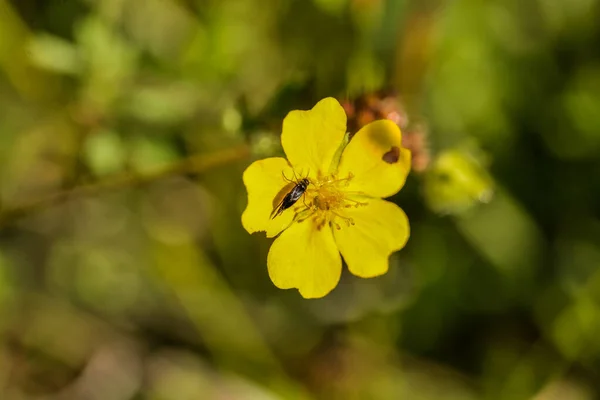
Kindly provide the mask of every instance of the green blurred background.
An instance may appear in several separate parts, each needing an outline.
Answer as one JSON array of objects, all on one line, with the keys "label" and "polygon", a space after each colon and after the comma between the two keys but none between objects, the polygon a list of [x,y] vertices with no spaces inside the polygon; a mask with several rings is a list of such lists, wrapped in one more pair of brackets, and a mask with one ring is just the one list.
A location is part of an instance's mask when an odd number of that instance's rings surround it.
[{"label": "green blurred background", "polygon": [[[232,399],[488,399],[583,400],[600,398],[600,0],[0,0],[0,399],[45,399],[153,400]],[[393,198],[410,216],[412,235],[405,249],[391,257],[388,275],[364,281],[345,272],[339,286],[325,299],[306,301],[295,291],[276,290],[267,276],[266,257],[271,240],[244,232],[239,219],[247,200],[240,175],[253,160],[282,154],[279,139],[282,119],[289,110],[309,108],[325,96],[335,96],[347,106],[353,128],[375,118],[393,118],[403,129],[405,145],[414,151],[413,171],[404,189]]]}]

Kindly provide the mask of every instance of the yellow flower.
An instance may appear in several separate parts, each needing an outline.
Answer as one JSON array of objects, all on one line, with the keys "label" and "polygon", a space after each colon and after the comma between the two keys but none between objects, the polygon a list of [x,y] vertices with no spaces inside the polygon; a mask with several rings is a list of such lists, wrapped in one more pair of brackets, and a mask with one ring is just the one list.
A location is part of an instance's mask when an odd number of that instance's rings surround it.
[{"label": "yellow flower", "polygon": [[[409,225],[405,213],[396,205],[382,199],[398,192],[403,186],[411,165],[410,152],[401,147],[401,134],[397,125],[388,120],[379,120],[366,125],[347,143],[345,111],[335,98],[325,98],[308,111],[291,111],[284,120],[281,141],[288,160],[277,157],[256,161],[247,168],[242,177],[248,191],[248,205],[242,216],[242,224],[248,232],[266,231],[267,237],[277,236],[270,249],[267,259],[269,275],[274,284],[281,289],[297,288],[304,298],[316,298],[326,296],[337,284],[341,275],[342,263],[340,252],[353,275],[365,278],[373,277],[387,273],[389,255],[402,248],[409,237]],[[271,218],[273,211],[302,178],[308,178],[309,184],[302,196],[278,216]]]}]

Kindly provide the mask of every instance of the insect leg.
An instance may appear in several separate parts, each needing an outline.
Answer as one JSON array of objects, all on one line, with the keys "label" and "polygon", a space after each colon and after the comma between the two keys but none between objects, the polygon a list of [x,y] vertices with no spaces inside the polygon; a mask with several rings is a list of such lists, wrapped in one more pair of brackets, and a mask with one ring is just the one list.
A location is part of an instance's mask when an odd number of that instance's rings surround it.
[{"label": "insect leg", "polygon": [[305,199],[306,201],[306,193],[307,192],[303,193],[302,198],[304,206],[308,209],[309,209],[311,208],[307,205]]},{"label": "insect leg", "polygon": [[293,169],[294,178],[297,183],[298,181],[298,177],[297,177],[295,169]]},{"label": "insect leg", "polygon": [[295,181],[288,179],[283,170],[282,171],[282,175],[285,181],[286,180],[288,182],[292,183]]}]

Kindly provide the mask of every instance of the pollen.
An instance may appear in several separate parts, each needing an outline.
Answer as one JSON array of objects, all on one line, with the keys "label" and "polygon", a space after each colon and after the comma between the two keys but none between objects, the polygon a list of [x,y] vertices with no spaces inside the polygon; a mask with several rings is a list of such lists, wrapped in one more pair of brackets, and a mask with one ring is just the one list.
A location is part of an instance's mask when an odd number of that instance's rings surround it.
[{"label": "pollen", "polygon": [[355,225],[354,220],[350,217],[344,216],[344,210],[350,208],[355,208],[368,204],[351,198],[357,193],[352,193],[347,190],[350,182],[353,178],[352,173],[347,176],[342,178],[332,175],[311,181],[311,185],[306,192],[306,202],[298,208],[297,212],[300,217],[299,221],[309,220],[313,222],[317,230],[321,230],[325,226],[329,224],[334,229],[340,230],[344,227],[350,227]]}]

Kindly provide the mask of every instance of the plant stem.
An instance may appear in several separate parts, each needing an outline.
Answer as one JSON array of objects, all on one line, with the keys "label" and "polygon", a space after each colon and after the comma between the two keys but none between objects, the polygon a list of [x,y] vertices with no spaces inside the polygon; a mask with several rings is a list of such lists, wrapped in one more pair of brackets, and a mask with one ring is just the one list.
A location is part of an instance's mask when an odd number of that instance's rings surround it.
[{"label": "plant stem", "polygon": [[77,186],[71,189],[59,191],[31,201],[12,206],[5,206],[0,209],[0,228],[9,224],[14,221],[70,199],[92,196],[103,192],[147,184],[165,177],[193,173],[201,173],[249,157],[250,151],[246,144],[235,147],[221,150],[211,154],[194,155],[167,166],[148,173],[121,173],[93,183]]}]

